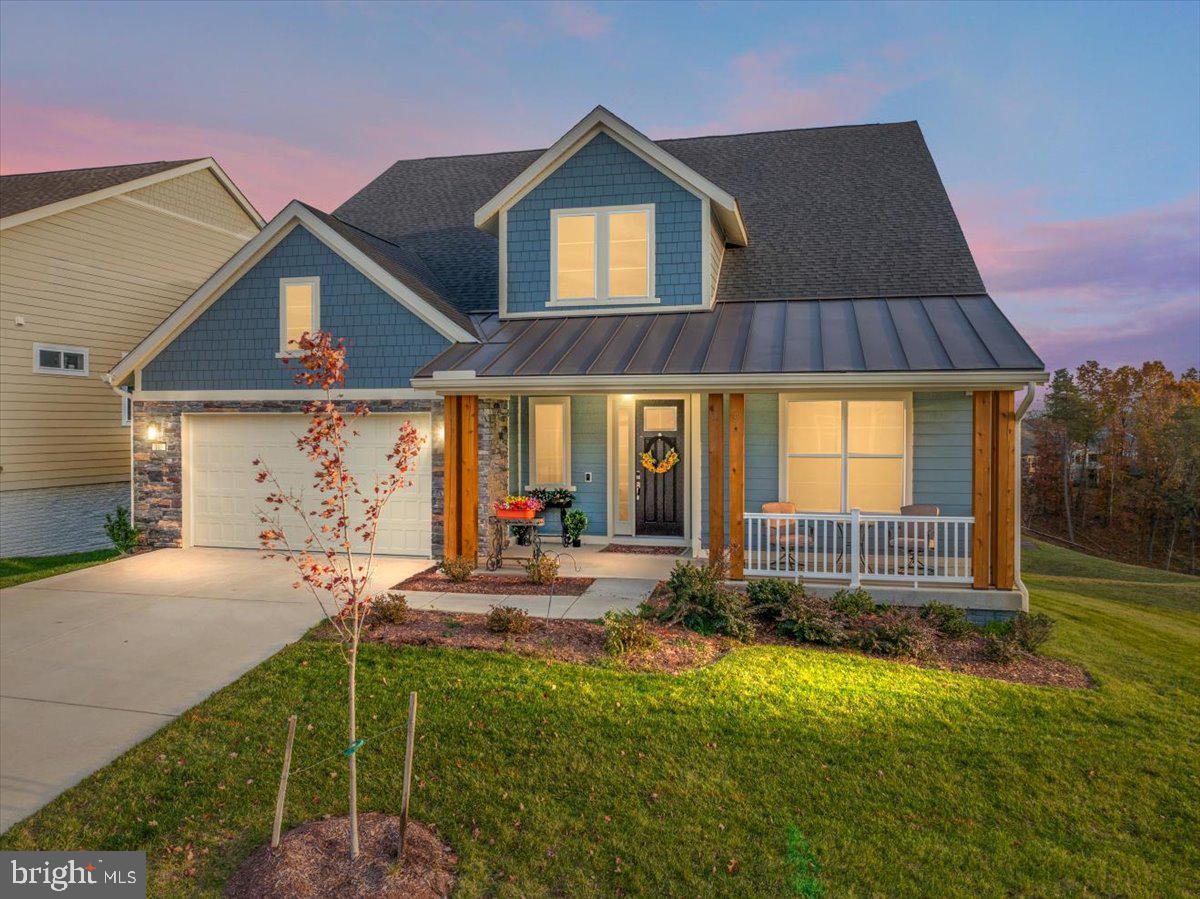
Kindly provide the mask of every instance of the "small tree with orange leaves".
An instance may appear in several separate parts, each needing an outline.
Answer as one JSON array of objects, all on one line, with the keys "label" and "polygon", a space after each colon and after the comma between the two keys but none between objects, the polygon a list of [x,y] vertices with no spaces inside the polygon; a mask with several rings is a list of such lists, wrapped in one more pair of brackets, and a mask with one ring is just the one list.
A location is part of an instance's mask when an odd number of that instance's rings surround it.
[{"label": "small tree with orange leaves", "polygon": [[[408,421],[399,428],[394,445],[387,454],[391,470],[372,486],[362,486],[348,466],[347,455],[355,421],[371,413],[363,402],[347,414],[334,402],[333,391],[343,386],[347,369],[344,340],[335,343],[328,333],[304,334],[298,342],[302,369],[294,379],[298,385],[323,390],[326,397],[306,403],[303,410],[310,420],[307,430],[297,438],[296,447],[316,465],[312,480],[320,499],[307,507],[303,494],[281,484],[275,474],[259,459],[254,460],[257,481],[270,487],[259,515],[263,528],[258,538],[263,556],[285,558],[295,566],[300,576],[294,587],[309,589],[337,633],[348,670],[349,809],[351,858],[358,857],[356,688],[357,662],[362,628],[373,601],[379,597],[369,592],[377,533],[382,513],[394,494],[412,483],[409,476],[424,440]],[[282,519],[286,513],[290,520],[286,528]]]}]

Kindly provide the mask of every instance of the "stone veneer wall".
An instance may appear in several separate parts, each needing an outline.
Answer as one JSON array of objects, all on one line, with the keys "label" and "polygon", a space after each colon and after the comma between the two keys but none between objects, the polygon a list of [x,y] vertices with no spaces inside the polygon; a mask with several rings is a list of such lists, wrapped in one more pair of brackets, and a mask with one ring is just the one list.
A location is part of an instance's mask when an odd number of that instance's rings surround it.
[{"label": "stone veneer wall", "polygon": [[478,500],[478,545],[481,553],[486,553],[488,545],[488,519],[492,512],[492,502],[507,495],[509,491],[509,402],[507,398],[494,398],[480,397],[478,401]]},{"label": "stone veneer wall", "polygon": [[[301,413],[304,402],[297,401],[224,401],[134,402],[134,504],[133,515],[136,522],[144,528],[150,545],[156,547],[177,547],[182,545],[182,524],[183,516],[181,427],[183,414],[250,413],[254,412]],[[415,400],[374,400],[366,402],[373,413],[431,412],[432,433],[432,554],[439,558],[443,542],[442,530],[444,477],[443,462],[443,403],[440,398]],[[162,433],[154,443],[146,439],[146,427],[152,420],[160,426]],[[338,404],[348,409],[356,405],[355,400]],[[481,507],[485,497],[481,486]]]}]

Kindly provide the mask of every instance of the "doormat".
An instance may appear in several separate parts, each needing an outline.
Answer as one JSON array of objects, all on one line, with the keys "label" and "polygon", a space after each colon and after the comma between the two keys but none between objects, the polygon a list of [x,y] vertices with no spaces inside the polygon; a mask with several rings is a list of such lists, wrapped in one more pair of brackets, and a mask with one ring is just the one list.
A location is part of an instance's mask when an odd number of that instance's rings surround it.
[{"label": "doormat", "polygon": [[680,555],[685,551],[685,547],[671,546],[664,546],[633,544],[623,544],[611,543],[602,548],[599,552],[641,555],[674,556]]}]

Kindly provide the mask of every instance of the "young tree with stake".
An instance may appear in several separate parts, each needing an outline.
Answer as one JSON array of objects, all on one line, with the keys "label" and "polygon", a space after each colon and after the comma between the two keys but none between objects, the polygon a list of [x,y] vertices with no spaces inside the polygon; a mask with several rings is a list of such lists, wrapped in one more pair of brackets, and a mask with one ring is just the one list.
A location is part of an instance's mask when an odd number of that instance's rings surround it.
[{"label": "young tree with stake", "polygon": [[[378,528],[383,511],[395,493],[413,483],[409,477],[424,439],[408,421],[397,430],[395,443],[387,454],[390,471],[374,484],[363,487],[348,466],[349,436],[354,436],[353,423],[371,413],[361,401],[347,414],[333,399],[333,391],[343,386],[347,367],[344,340],[334,341],[329,333],[304,334],[299,341],[301,371],[294,377],[297,385],[323,390],[324,398],[305,403],[304,412],[310,421],[307,430],[297,438],[296,447],[314,463],[313,484],[320,499],[307,507],[303,495],[281,484],[275,474],[259,459],[254,460],[257,482],[270,486],[259,518],[263,526],[259,539],[263,556],[285,558],[295,566],[300,576],[294,587],[309,589],[337,633],[348,671],[349,809],[351,858],[358,857],[356,685],[358,652],[363,624],[375,598],[369,591]],[[286,512],[290,519],[286,528],[282,520]]]}]

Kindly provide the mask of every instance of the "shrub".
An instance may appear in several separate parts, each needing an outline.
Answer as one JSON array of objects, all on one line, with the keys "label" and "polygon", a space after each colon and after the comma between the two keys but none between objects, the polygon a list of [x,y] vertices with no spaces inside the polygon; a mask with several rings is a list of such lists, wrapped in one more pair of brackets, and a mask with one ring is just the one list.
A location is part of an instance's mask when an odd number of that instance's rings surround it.
[{"label": "shrub", "polygon": [[372,616],[376,622],[399,625],[406,623],[409,619],[409,609],[405,595],[393,592],[387,594],[374,602],[371,608]]},{"label": "shrub", "polygon": [[935,601],[931,601],[921,607],[920,614],[938,633],[945,637],[952,638],[961,637],[972,631],[973,627],[967,618],[964,610],[958,607]]},{"label": "shrub", "polygon": [[438,569],[451,581],[457,583],[465,582],[472,576],[475,566],[475,561],[462,556],[457,558],[445,558],[439,564]]},{"label": "shrub", "polygon": [[759,620],[770,622],[778,620],[783,610],[794,597],[806,596],[803,584],[778,578],[767,578],[749,583],[747,591],[748,600],[752,611]]},{"label": "shrub", "polygon": [[559,563],[556,557],[547,554],[543,554],[525,561],[524,566],[529,582],[539,585],[551,584],[557,578],[559,570]]},{"label": "shrub", "polygon": [[143,532],[131,522],[128,509],[123,506],[118,506],[114,516],[105,515],[104,530],[116,549],[122,554],[127,554],[133,551],[138,545]]},{"label": "shrub", "polygon": [[984,657],[989,661],[1001,664],[1007,664],[1015,660],[1020,652],[1018,645],[1011,635],[992,633],[984,633],[982,649]]},{"label": "shrub", "polygon": [[980,631],[985,635],[989,635],[1001,637],[1008,637],[1012,631],[1012,619],[991,620],[980,627]]},{"label": "shrub", "polygon": [[697,566],[680,561],[676,563],[667,582],[668,604],[663,614],[664,619],[706,635],[719,634],[742,640],[752,639],[754,629],[749,601],[746,595],[724,586],[719,558],[716,564]]},{"label": "shrub", "polygon": [[835,611],[849,619],[858,619],[873,612],[876,607],[874,600],[869,592],[860,587],[852,590],[840,589],[829,600],[830,604]]},{"label": "shrub", "polygon": [[857,637],[858,645],[867,651],[886,656],[900,656],[921,657],[932,651],[934,631],[930,625],[911,610],[890,608],[865,621]]},{"label": "shrub", "polygon": [[649,628],[649,622],[635,611],[629,610],[614,610],[605,614],[603,620],[605,631],[605,650],[612,655],[618,655],[629,652],[653,649],[658,645],[658,638]]},{"label": "shrub", "polygon": [[1011,638],[1019,647],[1027,652],[1034,653],[1048,640],[1052,633],[1054,626],[1054,620],[1044,613],[1031,614],[1020,611],[1012,621],[1011,628]]},{"label": "shrub", "polygon": [[493,633],[499,633],[521,635],[530,633],[533,629],[535,622],[526,611],[514,607],[503,605],[491,606],[486,617],[486,628]]},{"label": "shrub", "polygon": [[569,538],[573,541],[580,539],[580,538],[588,526],[589,520],[585,512],[582,509],[574,508],[566,512],[563,519],[563,525]]},{"label": "shrub", "polygon": [[827,600],[800,592],[789,597],[780,612],[777,624],[778,631],[783,635],[799,641],[827,645],[838,645],[847,641],[847,634],[840,618]]}]

